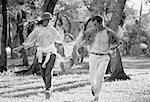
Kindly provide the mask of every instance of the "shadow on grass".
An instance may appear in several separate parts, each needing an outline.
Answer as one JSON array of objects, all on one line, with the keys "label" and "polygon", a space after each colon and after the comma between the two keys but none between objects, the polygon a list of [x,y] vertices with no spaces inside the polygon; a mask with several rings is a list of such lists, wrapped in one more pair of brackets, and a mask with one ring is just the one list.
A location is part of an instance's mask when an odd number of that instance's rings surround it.
[{"label": "shadow on grass", "polygon": [[123,62],[123,67],[124,65],[125,69],[150,69],[150,60],[142,61],[143,60],[140,60],[136,61],[127,61]]},{"label": "shadow on grass", "polygon": [[7,92],[7,94],[11,93],[9,94],[16,92],[23,92],[29,90],[36,90],[44,87],[40,86],[36,86],[38,87],[33,87],[20,89],[13,90],[9,91],[1,92],[0,94],[3,95],[1,94],[6,94]]},{"label": "shadow on grass", "polygon": [[[37,82],[40,82],[38,81],[33,81],[31,82],[26,82],[15,84],[16,86],[19,85],[25,85]],[[0,88],[11,88],[14,84],[9,85],[11,84],[9,84],[7,85],[0,86]],[[2,82],[1,80],[0,82]],[[5,82],[4,80],[3,82]],[[7,80],[6,82],[8,82]],[[1,94],[1,93],[0,92],[0,94]]]},{"label": "shadow on grass", "polygon": [[[70,83],[66,86],[62,86],[55,88],[54,87],[54,92],[57,91],[61,92],[64,91],[68,91],[68,90],[80,87],[85,87],[85,86],[90,84],[87,80],[83,80],[79,82],[80,81],[77,81],[73,82],[75,83],[69,82]],[[55,86],[55,85],[54,84],[54,86]]]},{"label": "shadow on grass", "polygon": [[32,82],[27,82],[15,84],[16,85],[25,85],[37,82],[40,82],[38,81],[30,81]]},{"label": "shadow on grass", "polygon": [[[21,89],[13,90],[5,92],[1,92],[0,95],[1,93],[2,97],[6,98],[11,97],[15,98],[24,97],[28,97],[32,95],[38,95],[39,93],[44,94],[44,88],[41,86],[36,86],[38,87],[33,87]],[[81,80],[79,81],[71,81],[64,83],[54,85],[54,89],[53,90],[54,92],[59,91],[59,92],[66,91],[70,90],[71,89],[79,87],[83,87],[87,85],[88,85],[90,84],[86,81],[88,80]],[[15,93],[16,92],[20,92],[19,93],[15,95],[10,95],[8,94]],[[31,92],[26,92],[24,91],[29,91],[27,90],[34,90]],[[41,89],[41,87],[43,91],[38,91],[38,89]],[[23,93],[20,94],[21,91]],[[4,95],[5,94],[7,95]]]},{"label": "shadow on grass", "polygon": [[0,90],[2,88],[10,88],[12,86],[10,85],[3,85],[5,86],[0,86]]}]

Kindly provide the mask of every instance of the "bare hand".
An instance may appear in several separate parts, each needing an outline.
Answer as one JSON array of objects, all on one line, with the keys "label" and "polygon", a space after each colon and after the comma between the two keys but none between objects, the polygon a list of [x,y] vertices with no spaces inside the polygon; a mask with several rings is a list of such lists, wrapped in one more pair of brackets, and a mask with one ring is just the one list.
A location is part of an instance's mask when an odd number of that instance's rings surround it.
[{"label": "bare hand", "polygon": [[13,53],[14,51],[15,53],[21,50],[22,48],[23,50],[23,46],[19,46],[19,47],[13,49]]},{"label": "bare hand", "polygon": [[114,45],[110,47],[111,50],[115,50],[118,46],[119,45]]},{"label": "bare hand", "polygon": [[109,53],[111,56],[115,56],[116,52],[116,50],[110,50]]},{"label": "bare hand", "polygon": [[111,46],[110,49],[113,50],[114,50],[119,47],[122,43],[123,42],[119,42],[119,44]]}]

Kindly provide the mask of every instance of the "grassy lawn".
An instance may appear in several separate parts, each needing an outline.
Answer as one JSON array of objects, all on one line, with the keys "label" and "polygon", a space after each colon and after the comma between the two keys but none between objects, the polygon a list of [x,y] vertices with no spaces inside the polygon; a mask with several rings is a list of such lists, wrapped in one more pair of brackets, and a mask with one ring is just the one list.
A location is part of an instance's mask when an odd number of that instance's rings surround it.
[{"label": "grassy lawn", "polygon": [[[11,72],[4,74],[6,75],[2,74],[0,76],[0,102],[88,102],[92,101],[94,97],[92,95],[90,91],[90,86],[88,82],[88,69],[82,68],[75,68],[71,70],[70,70],[68,74],[55,76],[53,79],[54,88],[54,92],[51,98],[48,100],[45,99],[44,91],[44,84],[41,77],[39,76],[30,75],[26,76],[17,76],[13,73]],[[100,102],[150,102],[150,59],[145,57],[138,59],[136,59],[132,57],[124,57],[123,60],[123,64],[125,69],[125,73],[130,76],[131,80],[122,81],[106,82],[103,83],[103,87],[100,96]],[[11,60],[10,59],[9,64],[17,63],[21,60]],[[58,72],[61,69],[57,69]]]}]

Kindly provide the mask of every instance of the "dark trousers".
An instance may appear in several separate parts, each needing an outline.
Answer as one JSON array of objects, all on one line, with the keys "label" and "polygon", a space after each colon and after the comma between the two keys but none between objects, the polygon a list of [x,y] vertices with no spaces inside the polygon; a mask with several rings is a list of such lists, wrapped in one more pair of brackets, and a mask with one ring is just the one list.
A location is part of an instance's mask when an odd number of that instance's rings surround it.
[{"label": "dark trousers", "polygon": [[43,59],[42,63],[39,64],[40,69],[41,71],[41,75],[45,84],[46,90],[50,90],[48,89],[50,88],[52,83],[51,82],[52,78],[51,73],[52,69],[53,69],[56,58],[56,55],[54,54],[53,53],[50,57],[50,58],[47,64],[46,63],[46,68],[42,68],[42,64],[43,64],[46,57],[46,56],[43,55]]}]

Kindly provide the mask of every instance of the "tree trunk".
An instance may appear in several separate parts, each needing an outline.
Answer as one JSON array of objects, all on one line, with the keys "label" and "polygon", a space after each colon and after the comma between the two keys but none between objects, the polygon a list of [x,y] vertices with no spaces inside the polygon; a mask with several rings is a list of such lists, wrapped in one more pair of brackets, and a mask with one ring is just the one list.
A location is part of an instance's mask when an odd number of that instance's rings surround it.
[{"label": "tree trunk", "polygon": [[[28,61],[26,53],[26,50],[24,49],[21,50],[22,57],[22,61],[24,66],[28,66]],[[22,44],[24,42],[23,33],[22,35],[23,31],[23,25],[16,28],[19,29],[17,31],[19,32],[17,32],[19,35],[20,44]]]},{"label": "tree trunk", "polygon": [[[110,66],[107,67],[112,69],[111,70],[109,69],[106,70],[111,71],[111,76],[106,78],[105,81],[113,81],[117,79],[123,80],[130,79],[125,73],[123,67],[121,58],[120,54],[119,49],[116,49],[116,55],[115,57],[111,56]],[[118,0],[117,5],[116,3],[116,7],[115,9],[111,20],[110,23],[109,27],[114,30],[116,30],[118,27],[120,23],[122,17],[122,13],[124,9],[125,4],[127,0]]]},{"label": "tree trunk", "polygon": [[73,64],[78,64],[79,62],[79,56],[77,56],[76,49],[77,51],[77,46],[75,44],[73,47],[72,55],[72,59],[73,63],[72,61]]},{"label": "tree trunk", "polygon": [[[49,13],[53,14],[54,8],[57,2],[57,0],[45,0],[43,7],[43,12],[51,12]],[[32,74],[37,73],[35,74],[40,74],[40,68],[38,66],[38,61],[36,57],[36,54],[33,62],[33,63],[28,71],[25,72],[25,74]],[[24,72],[23,73],[24,75]]]},{"label": "tree trunk", "polygon": [[[20,45],[19,42],[20,44],[19,40],[19,36],[17,35],[13,38],[13,42],[11,42],[11,47],[10,45],[11,49],[12,49],[18,47]],[[15,53],[11,50],[11,58],[14,59],[18,57],[17,53]]]},{"label": "tree trunk", "polygon": [[[23,33],[23,23],[22,18],[23,20],[22,15],[23,17],[23,13],[21,10],[19,13],[18,11],[17,18],[17,33],[19,36],[20,45],[24,42]],[[22,58],[22,61],[24,66],[28,66],[28,61],[25,49],[24,48],[21,52],[23,60]]]},{"label": "tree trunk", "polygon": [[111,70],[111,61],[109,61],[105,74],[111,74],[112,73]]},{"label": "tree trunk", "polygon": [[44,3],[42,10],[43,8],[43,12],[50,12],[53,16],[53,12],[56,4],[58,0],[45,0]]},{"label": "tree trunk", "polygon": [[150,56],[150,40],[148,43],[148,47],[146,51],[146,54],[149,58]]},{"label": "tree trunk", "polygon": [[[9,27],[10,31],[10,34],[12,34],[8,36],[12,36],[10,38],[10,46],[8,46],[12,49],[17,47],[20,45],[19,38],[16,33],[17,29],[17,26],[15,21],[13,19],[12,21],[10,17],[9,23],[10,29]],[[11,59],[14,59],[18,57],[16,52],[15,54],[13,51],[14,50],[11,50]]]},{"label": "tree trunk", "polygon": [[120,49],[116,49],[116,56],[111,56],[111,62],[110,60],[111,68],[111,76],[106,78],[105,77],[105,81],[110,81],[121,80],[125,80],[130,79],[125,73],[123,67],[122,61],[119,50]]},{"label": "tree trunk", "polygon": [[7,69],[7,54],[5,48],[6,48],[7,36],[7,10],[6,6],[7,4],[7,0],[2,0],[2,8],[3,22],[2,36],[1,41],[1,49],[0,64],[0,72],[6,71]]},{"label": "tree trunk", "polygon": [[141,32],[141,27],[140,29],[141,22],[142,10],[143,3],[142,0],[141,1],[140,14],[140,16],[138,26],[139,29],[138,30],[137,40],[138,39],[137,45],[138,43],[137,48],[138,46],[137,53],[137,58],[141,57],[140,56],[140,44]]}]

